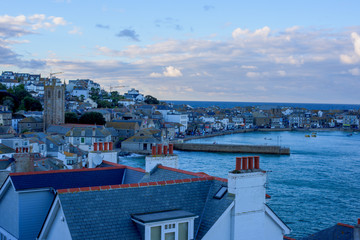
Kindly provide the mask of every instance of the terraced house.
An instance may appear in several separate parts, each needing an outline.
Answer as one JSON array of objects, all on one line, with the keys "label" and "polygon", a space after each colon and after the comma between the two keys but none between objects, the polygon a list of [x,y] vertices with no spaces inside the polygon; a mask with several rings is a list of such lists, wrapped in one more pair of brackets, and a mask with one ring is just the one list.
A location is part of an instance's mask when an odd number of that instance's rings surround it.
[{"label": "terraced house", "polygon": [[5,217],[0,218],[0,234],[7,239],[140,239],[148,240],[182,239],[255,239],[266,239],[281,240],[290,230],[265,203],[265,188],[266,172],[259,168],[259,159],[243,158],[238,161],[235,170],[230,173],[228,179],[218,178],[202,173],[195,173],[158,165],[148,173],[141,169],[103,162],[102,168],[54,171],[31,173],[11,173],[0,190],[0,214]]}]

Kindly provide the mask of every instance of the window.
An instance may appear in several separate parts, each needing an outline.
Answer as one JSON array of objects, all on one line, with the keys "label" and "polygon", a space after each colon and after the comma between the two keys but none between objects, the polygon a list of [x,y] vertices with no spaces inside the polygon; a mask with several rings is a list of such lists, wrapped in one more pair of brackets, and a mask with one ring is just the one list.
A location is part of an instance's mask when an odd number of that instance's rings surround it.
[{"label": "window", "polygon": [[163,224],[159,226],[155,226],[151,227],[150,234],[150,239],[148,240],[186,240],[190,239],[188,230],[189,222],[176,222],[178,223]]},{"label": "window", "polygon": [[186,240],[193,239],[194,231],[194,219],[198,217],[198,216],[192,213],[182,210],[168,210],[170,211],[165,211],[149,213],[137,214],[132,215],[132,219],[138,226],[144,230],[139,230],[144,233],[143,239],[148,240]]},{"label": "window", "polygon": [[81,143],[85,143],[85,138],[83,137],[81,137]]}]

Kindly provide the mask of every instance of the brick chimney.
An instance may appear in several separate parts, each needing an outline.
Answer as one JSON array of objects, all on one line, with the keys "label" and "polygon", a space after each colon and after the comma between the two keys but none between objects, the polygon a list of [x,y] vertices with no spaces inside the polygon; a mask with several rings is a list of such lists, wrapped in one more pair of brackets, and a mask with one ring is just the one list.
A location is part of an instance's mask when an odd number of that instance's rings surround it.
[{"label": "brick chimney", "polygon": [[240,157],[236,158],[236,169],[228,173],[228,192],[235,195],[234,218],[234,226],[236,226],[233,230],[234,239],[258,240],[265,239],[264,232],[260,229],[263,229],[265,225],[265,202],[266,204],[265,194],[266,172],[260,169],[259,162],[259,157]]},{"label": "brick chimney", "polygon": [[34,162],[33,158],[30,157],[30,154],[26,153],[16,153],[18,154],[14,154],[15,162],[15,172],[33,172],[34,170]]}]

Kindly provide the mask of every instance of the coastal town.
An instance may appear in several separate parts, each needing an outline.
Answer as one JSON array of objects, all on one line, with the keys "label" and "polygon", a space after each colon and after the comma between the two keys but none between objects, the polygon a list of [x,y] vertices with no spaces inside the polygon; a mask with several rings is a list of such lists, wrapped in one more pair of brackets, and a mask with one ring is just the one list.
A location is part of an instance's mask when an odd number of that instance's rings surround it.
[{"label": "coastal town", "polygon": [[[227,180],[202,173],[194,173],[178,169],[178,159],[174,152],[174,145],[190,139],[253,131],[304,131],[304,137],[315,138],[314,131],[329,130],[347,131],[349,138],[359,130],[360,109],[310,109],[274,106],[249,106],[224,109],[216,106],[196,107],[157,100],[156,93],[144,96],[136,87],[117,85],[106,86],[109,92],[95,80],[79,79],[64,81],[60,79],[61,72],[51,74],[47,77],[37,74],[3,71],[0,77],[0,158],[0,229],[1,239],[60,239],[86,239],[90,233],[95,238],[102,234],[109,220],[115,216],[120,219],[122,230],[116,233],[110,229],[105,230],[107,238],[141,239],[166,239],[165,234],[176,234],[176,239],[289,239],[290,229],[266,204],[267,195],[265,190],[266,172],[261,170],[259,156],[234,158],[234,169]],[[146,155],[146,170],[118,164],[120,158],[133,153]],[[79,228],[82,216],[90,216],[95,212],[100,215],[94,221],[90,232],[87,227]],[[359,234],[359,227],[336,225],[332,231],[341,231],[350,234]],[[131,207],[122,209],[109,203],[115,193],[118,202]],[[161,198],[169,206],[166,210],[156,205]],[[151,198],[147,207],[138,200],[147,197]],[[250,184],[244,188],[239,188],[247,176]],[[264,231],[255,233],[260,225],[264,227]],[[242,225],[243,221],[252,223],[251,227]],[[173,193],[188,191],[180,196]],[[242,197],[249,193],[254,198]],[[130,212],[129,216],[121,214],[125,211]],[[130,89],[122,94],[121,89]],[[101,211],[105,207],[110,211]],[[233,224],[240,227],[233,229]],[[254,204],[243,204],[250,201]],[[250,213],[255,215],[249,218]]]}]

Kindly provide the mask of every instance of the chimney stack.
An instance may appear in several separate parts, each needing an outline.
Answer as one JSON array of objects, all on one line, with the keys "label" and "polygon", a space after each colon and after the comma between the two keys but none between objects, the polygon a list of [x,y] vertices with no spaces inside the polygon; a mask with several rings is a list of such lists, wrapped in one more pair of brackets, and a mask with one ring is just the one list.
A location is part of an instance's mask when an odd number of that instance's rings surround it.
[{"label": "chimney stack", "polygon": [[173,155],[173,144],[169,144],[169,154],[172,155]]},{"label": "chimney stack", "polygon": [[94,147],[94,151],[97,151],[98,150],[97,145],[97,143],[95,141],[93,145]]},{"label": "chimney stack", "polygon": [[157,154],[160,155],[162,154],[162,144],[158,144],[157,146],[158,150],[157,148]]},{"label": "chimney stack", "polygon": [[168,146],[164,145],[163,148],[163,154],[166,155],[167,155],[168,150]]},{"label": "chimney stack", "polygon": [[242,157],[242,170],[247,170],[248,168],[247,164],[248,162],[248,157]]},{"label": "chimney stack", "polygon": [[248,169],[251,170],[254,168],[254,162],[253,157],[248,157]]},{"label": "chimney stack", "polygon": [[234,225],[235,227],[232,234],[234,239],[267,239],[264,232],[258,230],[263,228],[266,220],[266,216],[265,212],[266,206],[266,192],[265,188],[266,178],[266,172],[259,169],[259,157],[236,157],[236,167],[234,171],[229,172],[228,177],[228,192],[234,195],[235,198],[234,203]]},{"label": "chimney stack", "polygon": [[260,169],[260,161],[259,163],[260,157],[258,156],[254,156],[255,164],[255,169]]},{"label": "chimney stack", "polygon": [[156,146],[152,146],[152,154],[153,156],[156,155]]},{"label": "chimney stack", "polygon": [[236,157],[236,166],[235,170],[239,170],[237,171],[241,170],[241,166],[242,158],[240,157]]}]

